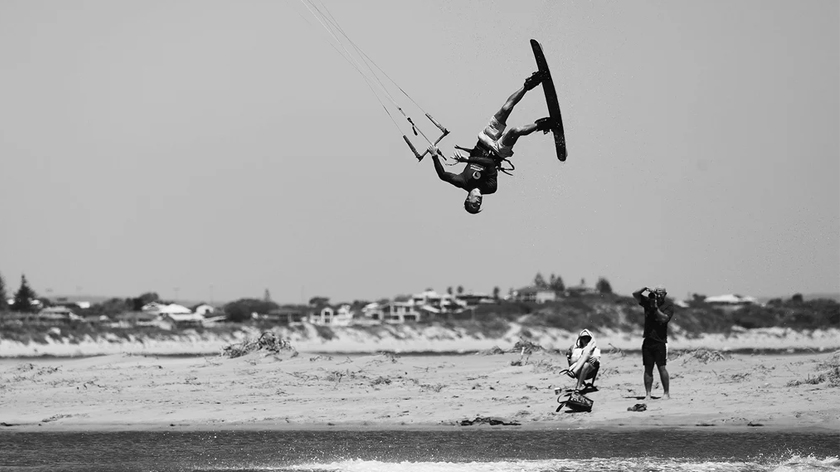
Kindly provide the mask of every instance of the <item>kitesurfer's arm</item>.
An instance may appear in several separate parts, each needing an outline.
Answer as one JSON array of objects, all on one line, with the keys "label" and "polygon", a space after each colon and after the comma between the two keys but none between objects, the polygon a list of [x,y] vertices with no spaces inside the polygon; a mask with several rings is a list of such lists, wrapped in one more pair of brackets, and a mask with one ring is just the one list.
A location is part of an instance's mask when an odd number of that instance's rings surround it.
[{"label": "kitesurfer's arm", "polygon": [[[439,151],[435,148],[431,154],[435,169],[437,174],[440,179],[453,185],[462,189],[464,184],[460,175],[448,172],[444,169],[439,156]],[[430,147],[430,152],[432,149]]]}]

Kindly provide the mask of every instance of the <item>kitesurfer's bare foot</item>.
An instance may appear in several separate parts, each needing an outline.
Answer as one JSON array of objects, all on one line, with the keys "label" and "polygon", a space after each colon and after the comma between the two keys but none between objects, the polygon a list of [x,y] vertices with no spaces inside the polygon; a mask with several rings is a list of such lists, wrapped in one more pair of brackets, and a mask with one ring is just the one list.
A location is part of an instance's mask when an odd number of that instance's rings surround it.
[{"label": "kitesurfer's bare foot", "polygon": [[666,400],[670,400],[670,396],[669,393],[664,393],[663,395],[663,399]]},{"label": "kitesurfer's bare foot", "polygon": [[651,397],[649,394],[645,396],[644,401],[651,401]]},{"label": "kitesurfer's bare foot", "polygon": [[536,71],[524,81],[524,87],[526,91],[532,89],[541,83],[544,77],[543,73],[539,71]]}]

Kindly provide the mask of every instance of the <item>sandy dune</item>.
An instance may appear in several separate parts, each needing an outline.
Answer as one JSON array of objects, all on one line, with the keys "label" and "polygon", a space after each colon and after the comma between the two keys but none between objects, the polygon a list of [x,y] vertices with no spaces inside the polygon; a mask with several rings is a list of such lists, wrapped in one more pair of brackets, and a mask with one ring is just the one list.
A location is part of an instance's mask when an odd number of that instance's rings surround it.
[{"label": "sandy dune", "polygon": [[[391,354],[344,356],[257,352],[233,359],[218,356],[181,358],[122,355],[67,359],[0,359],[0,421],[6,430],[209,429],[255,428],[268,429],[339,427],[547,428],[675,426],[680,427],[793,428],[840,430],[840,386],[837,379],[840,351],[797,355],[727,355],[698,351],[669,360],[672,400],[656,399],[661,393],[657,374],[653,399],[644,412],[627,411],[643,398],[641,356],[612,351],[604,354],[596,391],[587,395],[596,402],[591,413],[556,412],[555,387],[572,387],[572,380],[557,373],[567,365],[563,355],[538,352],[525,359],[518,354],[442,356],[395,356]],[[522,426],[459,426],[460,421],[480,417],[497,417]]]}]

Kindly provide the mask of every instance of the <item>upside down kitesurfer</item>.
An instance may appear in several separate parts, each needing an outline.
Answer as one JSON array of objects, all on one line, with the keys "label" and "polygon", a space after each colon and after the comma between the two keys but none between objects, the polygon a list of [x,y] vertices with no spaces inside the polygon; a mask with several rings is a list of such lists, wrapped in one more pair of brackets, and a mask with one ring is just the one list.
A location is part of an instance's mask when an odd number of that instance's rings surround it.
[{"label": "upside down kitesurfer", "polygon": [[467,164],[460,174],[445,171],[440,159],[442,156],[438,148],[434,146],[429,147],[435,169],[440,179],[468,192],[464,205],[465,210],[472,214],[480,213],[483,196],[495,193],[497,189],[497,177],[503,161],[508,160],[513,154],[513,146],[521,136],[525,136],[539,130],[547,133],[559,126],[557,121],[549,117],[541,118],[532,123],[517,127],[507,127],[507,119],[516,105],[521,101],[527,91],[531,90],[542,82],[543,74],[537,71],[527,78],[522,86],[509,97],[500,110],[495,113],[486,127],[479,133],[476,145],[470,149],[456,146],[457,149],[470,152],[467,157],[456,152],[454,160]]}]

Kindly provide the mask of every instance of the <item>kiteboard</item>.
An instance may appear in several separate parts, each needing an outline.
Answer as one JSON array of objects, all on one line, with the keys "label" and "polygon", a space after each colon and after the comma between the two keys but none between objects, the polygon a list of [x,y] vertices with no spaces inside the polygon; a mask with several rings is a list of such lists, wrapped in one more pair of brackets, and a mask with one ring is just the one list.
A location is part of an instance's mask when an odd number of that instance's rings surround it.
[{"label": "kiteboard", "polygon": [[565,161],[567,157],[566,143],[562,120],[561,112],[555,88],[541,44],[532,38],[530,41],[538,68],[543,75],[542,85],[550,117],[556,120],[559,125],[557,128],[552,130],[554,138],[557,156],[560,161]]}]

